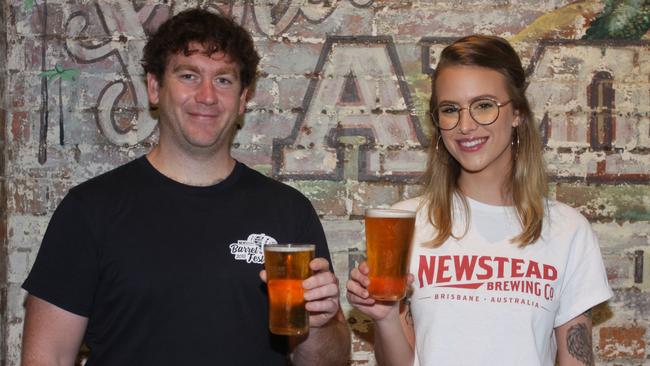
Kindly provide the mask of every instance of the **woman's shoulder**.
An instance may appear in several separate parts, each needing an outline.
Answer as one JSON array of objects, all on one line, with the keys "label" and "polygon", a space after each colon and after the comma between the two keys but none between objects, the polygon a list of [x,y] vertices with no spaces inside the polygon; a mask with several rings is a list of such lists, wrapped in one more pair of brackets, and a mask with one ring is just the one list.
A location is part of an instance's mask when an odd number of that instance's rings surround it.
[{"label": "woman's shoulder", "polygon": [[577,209],[565,203],[552,199],[548,199],[546,204],[548,213],[551,219],[558,220],[558,219],[567,220],[574,223],[580,222],[581,223],[588,223],[587,218]]},{"label": "woman's shoulder", "polygon": [[549,199],[547,202],[546,227],[555,231],[559,230],[568,232],[581,233],[588,232],[592,230],[590,221],[577,209],[559,201]]}]

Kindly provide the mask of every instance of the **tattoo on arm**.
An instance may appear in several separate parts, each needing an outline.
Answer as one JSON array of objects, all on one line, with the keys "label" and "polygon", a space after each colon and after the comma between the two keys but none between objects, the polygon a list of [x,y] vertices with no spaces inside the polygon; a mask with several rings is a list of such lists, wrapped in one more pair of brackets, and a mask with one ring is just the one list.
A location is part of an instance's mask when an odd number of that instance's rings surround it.
[{"label": "tattoo on arm", "polygon": [[584,323],[579,323],[570,327],[567,334],[567,346],[569,354],[586,365],[590,366],[594,365],[593,349],[592,344],[592,337]]}]

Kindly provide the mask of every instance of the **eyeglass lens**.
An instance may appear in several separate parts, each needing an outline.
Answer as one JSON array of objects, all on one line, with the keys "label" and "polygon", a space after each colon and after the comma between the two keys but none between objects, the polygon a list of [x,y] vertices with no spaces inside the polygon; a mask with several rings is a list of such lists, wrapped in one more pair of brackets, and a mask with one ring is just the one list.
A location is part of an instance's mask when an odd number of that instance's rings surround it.
[{"label": "eyeglass lens", "polygon": [[461,110],[468,109],[471,116],[476,122],[483,125],[487,125],[493,123],[498,118],[499,112],[499,106],[497,102],[490,99],[479,99],[470,104],[469,108],[462,108],[456,105],[448,104],[441,105],[437,110],[437,114],[439,126],[444,129],[452,129],[456,126],[460,119]]}]

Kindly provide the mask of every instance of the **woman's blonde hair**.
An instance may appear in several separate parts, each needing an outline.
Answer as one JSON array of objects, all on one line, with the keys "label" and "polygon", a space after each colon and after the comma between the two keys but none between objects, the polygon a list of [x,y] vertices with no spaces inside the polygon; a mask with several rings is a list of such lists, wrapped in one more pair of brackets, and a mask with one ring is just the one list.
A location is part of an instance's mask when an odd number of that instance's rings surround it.
[{"label": "woman's blonde hair", "polygon": [[[437,97],[435,87],[437,77],[444,68],[459,65],[485,67],[501,73],[506,79],[507,91],[512,101],[513,109],[518,113],[520,120],[518,126],[514,128],[512,148],[512,168],[503,191],[511,195],[522,229],[521,233],[510,240],[522,247],[532,243],[540,238],[545,210],[545,202],[548,192],[547,180],[542,155],[542,147],[539,134],[535,126],[533,114],[525,94],[526,86],[525,73],[518,55],[507,41],[499,37],[480,35],[472,35],[460,39],[445,48],[442,52],[432,79],[432,88],[430,102],[430,111],[434,111],[437,105]],[[436,235],[427,245],[437,248],[450,237],[459,238],[467,233],[470,213],[467,201],[459,190],[458,183],[461,167],[440,141],[440,130],[435,127],[432,136],[433,143],[429,151],[427,169],[424,178],[424,194],[428,208],[429,219],[437,231]],[[452,220],[453,198],[456,194],[460,199],[467,218],[465,231],[459,236],[454,233]]]}]

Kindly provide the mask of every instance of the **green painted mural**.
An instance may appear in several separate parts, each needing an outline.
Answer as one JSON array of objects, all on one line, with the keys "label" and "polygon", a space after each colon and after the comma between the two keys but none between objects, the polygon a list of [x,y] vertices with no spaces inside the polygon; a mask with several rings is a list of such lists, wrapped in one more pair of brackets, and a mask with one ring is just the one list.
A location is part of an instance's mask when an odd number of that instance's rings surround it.
[{"label": "green painted mural", "polygon": [[58,98],[59,120],[59,141],[60,145],[64,145],[64,115],[63,108],[62,87],[62,83],[64,80],[69,81],[74,81],[76,77],[80,74],[80,70],[73,68],[65,69],[58,64],[56,64],[54,68],[40,73],[40,76],[46,78],[48,81],[48,85],[53,83],[54,81],[58,80]]},{"label": "green painted mural", "polygon": [[599,40],[607,39],[618,40],[637,40],[643,38],[650,28],[650,2],[647,0],[607,0],[603,10],[590,25],[582,39]]}]

